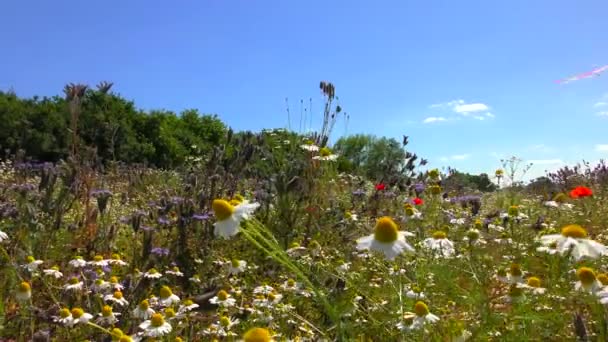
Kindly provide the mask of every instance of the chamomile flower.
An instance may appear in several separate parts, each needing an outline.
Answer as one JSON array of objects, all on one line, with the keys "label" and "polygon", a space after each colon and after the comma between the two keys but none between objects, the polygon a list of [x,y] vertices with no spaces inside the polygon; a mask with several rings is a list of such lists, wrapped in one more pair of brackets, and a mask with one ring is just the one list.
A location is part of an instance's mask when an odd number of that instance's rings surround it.
[{"label": "chamomile flower", "polygon": [[22,265],[22,266],[30,272],[33,272],[37,270],[38,268],[43,262],[42,260],[38,260],[36,259],[32,256],[28,256],[26,259],[26,264]]},{"label": "chamomile flower", "polygon": [[63,273],[59,271],[59,267],[58,266],[54,266],[49,269],[44,269],[43,272],[44,275],[51,276],[57,279],[63,277]]},{"label": "chamomile flower", "polygon": [[68,284],[64,285],[64,289],[68,291],[79,291],[83,289],[84,283],[81,281],[76,277],[73,277],[69,279]]},{"label": "chamomile flower", "polygon": [[406,293],[406,297],[410,298],[411,299],[420,300],[426,298],[425,294],[422,291],[419,287],[415,286],[412,286]]},{"label": "chamomile flower", "polygon": [[287,254],[292,257],[300,257],[306,254],[307,250],[307,249],[296,242],[295,242],[290,245],[290,247],[286,251]]},{"label": "chamomile flower", "polygon": [[541,236],[540,241],[542,245],[547,246],[555,244],[558,252],[563,255],[571,252],[571,256],[577,261],[583,258],[587,257],[592,259],[596,259],[603,255],[608,254],[608,248],[605,246],[593,240],[587,238],[587,232],[582,226],[575,224],[562,227],[561,234],[554,234]]},{"label": "chamomile flower", "polygon": [[108,260],[104,259],[103,256],[99,255],[96,255],[93,259],[93,260],[88,262],[87,264],[92,266],[99,267],[104,267],[108,266]]},{"label": "chamomile flower", "polygon": [[80,256],[76,256],[76,257],[68,262],[68,264],[74,268],[82,268],[86,266],[87,264],[87,262]]},{"label": "chamomile flower", "polygon": [[199,275],[196,274],[194,275],[190,278],[188,279],[192,282],[196,284],[200,284],[202,282]]},{"label": "chamomile flower", "polygon": [[231,307],[235,305],[236,301],[236,300],[229,295],[225,290],[220,290],[217,294],[217,295],[213,297],[208,301],[212,304],[218,305],[222,307]]},{"label": "chamomile flower", "polygon": [[336,161],[338,157],[338,155],[332,153],[332,152],[328,147],[324,147],[319,150],[319,155],[312,158],[316,160],[327,161]]},{"label": "chamomile flower", "polygon": [[124,287],[123,285],[119,283],[118,278],[119,277],[113,276],[109,279],[108,285],[117,291],[122,291]]},{"label": "chamomile flower", "polygon": [[59,316],[54,318],[54,321],[61,324],[65,326],[72,326],[74,318],[73,318],[71,313],[69,309],[67,308],[62,308],[59,312]]},{"label": "chamomile flower", "polygon": [[156,313],[151,316],[150,320],[147,320],[140,324],[139,327],[140,329],[144,330],[144,334],[149,337],[159,337],[168,334],[172,331],[172,327],[169,323],[165,321],[164,317],[160,313]]},{"label": "chamomile flower", "polygon": [[125,266],[129,264],[127,263],[122,260],[121,259],[120,255],[115,253],[114,255],[113,253],[111,259],[107,260],[108,264],[113,265],[121,266]]},{"label": "chamomile flower", "polygon": [[450,257],[454,255],[455,251],[453,242],[448,239],[446,233],[442,231],[435,232],[431,238],[428,238],[423,241],[423,245],[428,249],[435,253],[438,257]]},{"label": "chamomile flower", "polygon": [[525,295],[523,289],[524,291],[525,285],[523,284],[518,283],[514,283],[509,286],[509,290],[507,295],[503,297],[504,301],[508,303],[516,303],[521,301],[525,299]]},{"label": "chamomile flower", "polygon": [[162,277],[162,274],[155,269],[156,268],[152,268],[143,274],[144,278],[153,279],[158,279]]},{"label": "chamomile flower", "polygon": [[117,316],[121,314],[119,313],[114,313],[111,306],[107,305],[104,305],[99,316],[96,320],[98,324],[105,325],[112,325],[119,321],[118,320]]},{"label": "chamomile flower", "polygon": [[303,149],[310,152],[314,152],[319,151],[319,147],[318,146],[313,143],[315,142],[310,141],[305,144],[299,146]]},{"label": "chamomile flower", "polygon": [[74,308],[71,310],[71,314],[73,319],[72,321],[72,325],[75,325],[80,323],[85,324],[90,321],[93,317],[91,314],[85,312],[83,309],[79,308]]},{"label": "chamomile flower", "polygon": [[464,225],[466,222],[467,221],[463,218],[454,218],[450,220],[450,223],[456,225]]},{"label": "chamomile flower", "polygon": [[353,213],[350,211],[346,211],[344,215],[344,219],[348,222],[357,222],[358,220],[358,215]]},{"label": "chamomile flower", "polygon": [[291,291],[296,292],[300,289],[301,285],[294,280],[290,278],[281,285],[281,289],[282,289],[285,291]]},{"label": "chamomile flower", "polygon": [[395,257],[405,251],[410,252],[414,252],[414,248],[406,242],[405,237],[408,236],[412,236],[415,234],[403,231],[399,231],[396,223],[390,217],[386,216],[377,220],[377,222],[374,230],[374,234],[361,238],[357,239],[357,250],[369,250],[383,252],[387,260],[394,260]]},{"label": "chamomile flower", "polygon": [[245,270],[247,266],[247,262],[243,260],[233,259],[230,261],[225,263],[228,269],[228,274],[231,275],[235,275],[245,271]]},{"label": "chamomile flower", "polygon": [[527,278],[526,284],[522,287],[529,289],[534,294],[543,294],[546,292],[546,288],[541,287],[541,282],[540,278],[534,276]]},{"label": "chamomile flower", "polygon": [[117,304],[121,306],[125,306],[129,303],[126,299],[125,300],[121,291],[116,291],[112,294],[109,294],[105,296],[104,295],[104,300],[112,302]]},{"label": "chamomile flower", "polygon": [[603,286],[601,282],[597,280],[597,278],[594,270],[588,267],[581,267],[577,269],[576,274],[578,280],[575,284],[575,290],[587,292],[593,294],[601,290]]},{"label": "chamomile flower", "polygon": [[164,272],[167,274],[174,275],[174,276],[181,277],[183,276],[183,274],[180,270],[179,267],[176,266],[171,269]]},{"label": "chamomile flower", "polygon": [[191,311],[199,307],[199,305],[195,303],[191,300],[189,299],[185,299],[181,304],[178,310],[179,313],[183,313]]},{"label": "chamomile flower", "polygon": [[415,318],[414,316],[413,321],[409,328],[411,330],[416,330],[423,327],[425,324],[429,323],[431,324],[439,321],[440,319],[439,317],[431,313],[430,312],[428,306],[423,301],[419,301],[415,303],[414,308]]},{"label": "chamomile flower", "polygon": [[0,230],[0,243],[5,242],[3,241],[8,240],[8,235],[4,232]]},{"label": "chamomile flower", "polygon": [[17,300],[24,302],[24,301],[28,301],[31,297],[31,287],[29,283],[25,281],[22,281],[17,288],[17,290],[15,296]]},{"label": "chamomile flower", "polygon": [[110,288],[110,283],[100,278],[99,278],[95,280],[96,281],[92,284],[91,288],[94,292],[99,293],[104,292],[108,289]]},{"label": "chamomile flower", "polygon": [[138,306],[133,311],[133,316],[136,318],[146,320],[150,318],[155,312],[154,310],[150,308],[150,305],[148,300],[142,300]]},{"label": "chamomile flower", "polygon": [[162,286],[160,290],[160,298],[159,303],[164,306],[172,306],[173,304],[177,304],[180,300],[180,298],[174,294],[172,292],[171,288],[167,286]]},{"label": "chamomile flower", "polygon": [[273,307],[280,302],[283,296],[280,294],[276,292],[271,292],[270,294],[264,295],[261,294],[257,295],[255,299],[253,300],[254,306],[258,307],[267,308],[271,308]]},{"label": "chamomile flower", "polygon": [[246,201],[241,202],[240,204],[234,205],[225,200],[219,199],[213,200],[212,207],[217,220],[214,224],[214,232],[216,236],[220,236],[224,238],[230,238],[238,233],[241,221],[247,220],[252,213],[259,207],[259,203],[250,203]]},{"label": "chamomile flower", "polygon": [[243,336],[243,341],[246,342],[272,342],[273,340],[269,330],[264,328],[252,328],[247,331]]},{"label": "chamomile flower", "polygon": [[519,264],[515,263],[510,265],[508,272],[503,269],[499,270],[497,277],[500,281],[510,284],[515,284],[523,282],[523,273]]}]

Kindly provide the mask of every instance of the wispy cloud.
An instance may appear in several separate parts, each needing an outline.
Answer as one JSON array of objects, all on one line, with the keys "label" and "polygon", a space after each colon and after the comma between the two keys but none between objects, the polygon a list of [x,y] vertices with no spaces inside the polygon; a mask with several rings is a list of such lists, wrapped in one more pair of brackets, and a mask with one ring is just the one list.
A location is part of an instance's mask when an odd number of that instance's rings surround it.
[{"label": "wispy cloud", "polygon": [[469,154],[454,154],[456,155],[446,156],[440,157],[439,160],[443,162],[452,161],[457,161],[469,159],[471,155]]},{"label": "wispy cloud", "polygon": [[551,153],[556,151],[557,150],[553,147],[548,146],[544,144],[537,144],[529,146],[524,150],[529,151],[546,153]]},{"label": "wispy cloud", "polygon": [[564,164],[564,161],[560,159],[537,159],[533,160],[528,160],[528,162],[533,164],[534,165],[547,165],[560,164]]},{"label": "wispy cloud", "polygon": [[608,116],[608,111],[600,111],[596,113],[596,115],[601,116]]},{"label": "wispy cloud", "polygon": [[608,144],[599,144],[595,145],[595,150],[599,152],[608,152]]},{"label": "wispy cloud", "polygon": [[427,124],[428,123],[432,123],[445,121],[448,120],[444,117],[429,117],[425,119],[424,118],[423,123]]},{"label": "wispy cloud", "polygon": [[600,107],[607,106],[608,104],[608,102],[600,101],[598,103],[597,101],[594,105],[594,107],[597,107],[595,108]]},{"label": "wispy cloud", "polygon": [[429,106],[430,109],[439,110],[449,110],[454,113],[466,117],[471,117],[478,120],[484,120],[487,118],[494,118],[495,116],[493,113],[489,112],[490,108],[487,104],[482,103],[478,102],[474,103],[467,103],[465,100],[459,99],[455,100],[442,103],[433,104]]}]

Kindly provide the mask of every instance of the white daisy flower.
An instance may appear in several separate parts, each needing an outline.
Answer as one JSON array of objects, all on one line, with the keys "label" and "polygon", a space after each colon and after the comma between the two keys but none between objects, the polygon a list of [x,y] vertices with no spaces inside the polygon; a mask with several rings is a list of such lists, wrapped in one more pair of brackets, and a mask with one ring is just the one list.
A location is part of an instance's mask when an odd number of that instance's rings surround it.
[{"label": "white daisy flower", "polygon": [[43,272],[44,275],[55,277],[57,279],[63,277],[63,273],[59,271],[59,267],[58,266],[54,266],[49,269],[44,269]]},{"label": "white daisy flower", "polygon": [[423,293],[421,289],[417,287],[413,287],[406,292],[406,297],[411,298],[409,299],[421,300],[426,298],[425,294]]},{"label": "white daisy flower", "polygon": [[211,304],[218,305],[222,307],[231,307],[235,305],[236,301],[236,300],[229,295],[226,291],[222,290],[220,290],[217,294],[216,296],[212,297],[209,301]]},{"label": "white daisy flower", "polygon": [[608,248],[605,246],[593,240],[587,239],[587,233],[585,229],[579,225],[574,224],[566,226],[561,230],[561,234],[554,234],[541,236],[540,241],[542,245],[547,246],[555,245],[559,253],[563,255],[569,253],[577,261],[583,258],[587,257],[592,259],[596,259],[603,255],[608,254]]},{"label": "white daisy flower", "polygon": [[270,308],[274,307],[274,306],[280,302],[283,296],[281,294],[274,292],[272,292],[267,295],[263,295],[261,294],[257,295],[255,299],[254,298],[253,303],[255,307]]},{"label": "white daisy flower", "polygon": [[432,238],[428,238],[423,241],[424,247],[430,250],[435,253],[439,257],[450,257],[455,254],[455,250],[453,242],[448,239],[446,233],[442,231],[438,231],[434,233]]},{"label": "white daisy flower", "polygon": [[68,283],[69,284],[64,285],[64,289],[68,291],[79,291],[83,289],[84,283],[81,281],[76,277],[71,277]]},{"label": "white daisy flower", "polygon": [[575,290],[580,291],[588,292],[589,293],[594,294],[603,289],[603,285],[597,278],[594,270],[588,267],[581,267],[576,271],[576,275],[578,280],[575,284]]},{"label": "white daisy flower", "polygon": [[259,207],[259,203],[251,203],[244,201],[234,206],[226,200],[217,199],[213,201],[212,206],[215,216],[217,220],[214,224],[214,232],[216,236],[220,236],[224,238],[229,238],[237,234],[239,230],[241,221],[247,220],[252,213]]},{"label": "white daisy flower", "polygon": [[156,313],[151,316],[150,320],[147,320],[140,324],[139,328],[145,331],[144,332],[145,336],[152,337],[159,337],[168,334],[172,331],[172,326],[164,320],[163,315]]},{"label": "white daisy flower", "polygon": [[537,295],[543,294],[546,292],[546,288],[541,287],[541,282],[540,278],[532,276],[527,279],[526,284],[521,286],[523,287],[530,290],[534,294],[539,294]]},{"label": "white daisy flower", "polygon": [[314,152],[319,151],[319,147],[315,145],[311,142],[308,143],[299,146],[303,149],[310,152]]},{"label": "white daisy flower", "polygon": [[0,230],[0,243],[1,243],[6,240],[8,240],[8,235],[4,232]]},{"label": "white daisy flower", "polygon": [[171,269],[164,272],[167,274],[173,275],[175,276],[182,277],[183,275],[183,273],[178,269],[180,268],[176,266]]},{"label": "white daisy flower", "polygon": [[144,278],[153,279],[158,279],[162,277],[162,274],[155,269],[156,268],[152,268],[143,274]]},{"label": "white daisy flower", "polygon": [[129,264],[120,259],[121,258],[119,254],[113,254],[111,258],[112,259],[107,260],[108,264],[113,265],[121,266],[125,266]]},{"label": "white daisy flower", "polygon": [[121,291],[116,291],[112,294],[107,294],[104,298],[105,301],[110,301],[115,303],[121,306],[125,306],[129,303],[126,299],[125,300]]},{"label": "white daisy flower", "polygon": [[290,278],[281,285],[281,289],[282,289],[285,291],[291,291],[296,292],[300,290],[301,286],[302,285],[298,283],[294,280]]},{"label": "white daisy flower", "polygon": [[180,306],[178,311],[179,313],[183,313],[191,311],[199,307],[199,305],[195,303],[191,300],[189,299],[185,299]]},{"label": "white daisy flower", "polygon": [[80,256],[76,256],[76,257],[68,262],[69,265],[75,268],[81,268],[86,266],[87,264],[87,262]]},{"label": "white daisy flower", "polygon": [[393,260],[398,255],[406,251],[411,253],[414,252],[414,248],[406,242],[405,237],[408,236],[413,236],[414,234],[398,230],[397,225],[390,217],[386,216],[377,220],[377,222],[374,230],[374,234],[361,238],[357,239],[357,250],[369,250],[383,252],[387,260]]},{"label": "white daisy flower", "polygon": [[304,247],[299,245],[299,244],[295,242],[290,245],[290,248],[286,250],[286,253],[291,257],[299,257],[303,256],[307,253],[307,249]]},{"label": "white daisy flower", "polygon": [[106,290],[110,288],[110,283],[100,278],[99,278],[95,280],[91,287],[92,291],[97,292],[95,293],[105,292]]},{"label": "white daisy flower", "polygon": [[329,149],[330,148],[324,147],[319,150],[319,155],[313,157],[314,160],[329,161],[333,161],[337,160],[338,156],[338,155],[331,153],[333,152]]},{"label": "white daisy flower", "polygon": [[338,272],[343,273],[345,273],[350,269],[351,263],[347,262],[343,262],[336,268]]},{"label": "white daisy flower", "polygon": [[456,225],[464,225],[466,222],[465,218],[454,218],[450,220],[450,223]]},{"label": "white daisy flower", "polygon": [[508,284],[515,284],[523,282],[523,274],[520,264],[514,263],[509,266],[509,271],[502,269],[498,270],[497,278],[501,281]]},{"label": "white daisy flower", "polygon": [[357,222],[358,220],[358,215],[353,213],[349,211],[346,211],[344,215],[345,220],[351,222]]},{"label": "white daisy flower", "polygon": [[31,293],[31,287],[29,283],[25,281],[24,281],[20,283],[18,287],[15,295],[17,300],[23,302],[30,300],[32,294]]},{"label": "white daisy flower", "polygon": [[42,260],[37,260],[32,256],[28,256],[26,259],[27,264],[22,265],[22,267],[26,268],[29,272],[33,272],[37,270],[38,268],[43,262]]},{"label": "white daisy flower", "polygon": [[160,305],[165,306],[171,306],[175,304],[179,303],[180,299],[179,297],[172,293],[172,291],[170,287],[166,286],[162,286],[160,290],[160,299],[159,301]]},{"label": "white daisy flower", "polygon": [[109,262],[101,256],[100,255],[96,255],[93,260],[88,262],[87,264],[92,266],[101,267],[105,267],[107,266]]},{"label": "white daisy flower", "polygon": [[194,275],[188,279],[196,284],[200,284],[202,282],[199,276],[198,275]]},{"label": "white daisy flower", "polygon": [[550,207],[557,208],[559,207],[559,203],[555,201],[547,201],[543,203],[544,205],[545,206]]},{"label": "white daisy flower", "polygon": [[108,283],[109,287],[110,287],[117,291],[122,291],[124,288],[124,286],[118,282],[118,277],[114,276],[112,276],[109,281]]},{"label": "white daisy flower", "polygon": [[85,324],[90,321],[93,317],[91,314],[85,312],[80,308],[73,308],[71,311],[72,318],[73,318],[72,322],[72,326],[80,323]]},{"label": "white daisy flower", "polygon": [[247,266],[247,262],[243,260],[233,259],[231,260],[233,261],[226,262],[225,265],[227,266],[229,275],[235,275],[245,271],[245,270]]},{"label": "white daisy flower", "polygon": [[69,309],[67,308],[63,308],[59,311],[59,315],[58,317],[54,317],[54,321],[63,325],[69,327],[73,326],[73,321],[74,319]]},{"label": "white daisy flower", "polygon": [[142,300],[136,309],[133,310],[133,316],[138,319],[148,320],[155,312],[155,311],[149,307],[150,305],[148,300]]},{"label": "white daisy flower", "polygon": [[266,295],[276,291],[275,290],[272,286],[266,285],[262,285],[255,288],[254,287],[253,293],[256,294],[262,294]]},{"label": "white daisy flower", "polygon": [[108,305],[104,305],[100,314],[98,314],[97,323],[103,325],[114,325],[118,320],[117,316],[121,314],[119,313],[115,313],[112,311],[112,307]]},{"label": "white daisy flower", "polygon": [[440,318],[430,312],[427,305],[421,301],[417,301],[414,306],[414,313],[406,313],[404,316],[404,321],[411,322],[408,326],[405,322],[401,322],[397,324],[397,328],[401,330],[417,330],[424,327],[427,324],[431,324],[436,322],[440,320]]}]

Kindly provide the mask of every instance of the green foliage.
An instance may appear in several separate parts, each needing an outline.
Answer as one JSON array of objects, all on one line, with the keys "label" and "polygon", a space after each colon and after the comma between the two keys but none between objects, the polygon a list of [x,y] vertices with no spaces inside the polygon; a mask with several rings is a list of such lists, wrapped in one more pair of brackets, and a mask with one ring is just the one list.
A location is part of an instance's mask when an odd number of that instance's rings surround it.
[{"label": "green foliage", "polygon": [[490,179],[486,173],[482,173],[477,175],[466,173],[451,169],[448,175],[442,183],[443,187],[448,191],[454,191],[461,193],[467,190],[475,190],[483,192],[491,192],[496,191],[497,187]]},{"label": "green foliage", "polygon": [[[118,161],[129,163],[144,163],[163,168],[179,166],[195,151],[199,153],[207,153],[225,137],[226,127],[216,116],[202,115],[195,110],[187,110],[178,115],[169,111],[153,111],[147,112],[137,109],[133,103],[115,93],[108,92],[109,86],[105,88],[100,86],[97,90],[91,89],[86,90],[80,102],[77,132],[81,149],[92,148],[103,162]],[[67,100],[61,97],[22,99],[11,93],[0,92],[0,120],[4,123],[0,128],[0,147],[13,154],[22,149],[28,157],[42,161],[57,161],[68,157],[70,145],[70,114]]]}]

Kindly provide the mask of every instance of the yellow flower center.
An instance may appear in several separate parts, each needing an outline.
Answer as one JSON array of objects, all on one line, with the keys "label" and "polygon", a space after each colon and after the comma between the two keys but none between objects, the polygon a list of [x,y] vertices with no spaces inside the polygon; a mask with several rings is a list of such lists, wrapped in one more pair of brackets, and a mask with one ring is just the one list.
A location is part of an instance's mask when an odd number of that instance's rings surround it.
[{"label": "yellow flower center", "polygon": [[438,169],[434,169],[429,171],[429,177],[432,179],[437,179],[439,176],[439,171]]},{"label": "yellow flower center", "polygon": [[189,306],[194,304],[194,302],[192,300],[188,299],[187,299],[182,302],[184,306]]},{"label": "yellow flower center", "polygon": [[596,276],[594,270],[588,267],[580,267],[577,271],[576,273],[577,277],[581,282],[581,283],[585,285],[589,285],[596,281]]},{"label": "yellow flower center", "polygon": [[253,328],[249,330],[243,335],[243,338],[244,342],[267,342],[271,341],[271,338],[269,330],[262,328]]},{"label": "yellow flower center", "polygon": [[56,265],[50,268],[52,269],[50,270],[59,271],[59,267]]},{"label": "yellow flower center", "polygon": [[272,292],[268,294],[268,298],[270,301],[274,301],[277,298],[275,293]]},{"label": "yellow flower center", "polygon": [[119,342],[131,342],[133,341],[132,338],[126,335],[124,335],[120,337]]},{"label": "yellow flower center", "polygon": [[379,219],[378,220],[375,227],[374,236],[375,240],[384,243],[390,243],[396,241],[398,237],[398,227],[396,223],[390,217],[386,216]]},{"label": "yellow flower center", "polygon": [[345,214],[345,218],[347,219],[351,219],[352,217],[352,213],[348,211],[346,211]]},{"label": "yellow flower center", "polygon": [[237,205],[241,204],[241,201],[239,201],[235,199],[231,199],[229,202],[230,205],[235,206],[239,206]]},{"label": "yellow flower center", "polygon": [[77,284],[79,283],[79,279],[75,277],[72,277],[69,281],[70,284],[73,285]]},{"label": "yellow flower center", "polygon": [[238,194],[237,193],[234,197],[234,199],[240,201],[238,202],[243,202],[245,199],[242,195]]},{"label": "yellow flower center", "polygon": [[300,247],[300,244],[296,242],[292,242],[289,247],[290,248],[295,248]]},{"label": "yellow flower center", "polygon": [[287,281],[287,285],[290,287],[294,287],[296,283],[295,280],[291,279],[288,279]]},{"label": "yellow flower center", "polygon": [[102,279],[96,279],[95,281],[95,285],[100,286],[104,284],[104,280]]},{"label": "yellow flower center", "polygon": [[326,147],[324,147],[320,149],[319,154],[323,157],[327,157],[331,155],[332,154],[330,149]]},{"label": "yellow flower center", "polygon": [[172,271],[176,272],[180,272],[180,271],[179,267],[176,266],[172,268]]},{"label": "yellow flower center", "polygon": [[113,296],[115,299],[119,299],[119,300],[123,298],[123,295],[121,291],[115,291],[113,295]]},{"label": "yellow flower center", "polygon": [[94,261],[96,262],[100,262],[103,261],[103,257],[99,255],[97,255],[94,257]]},{"label": "yellow flower center", "polygon": [[172,290],[167,286],[162,286],[160,290],[160,298],[163,299],[169,298],[172,294]]},{"label": "yellow flower center", "polygon": [[575,224],[574,224],[563,227],[561,232],[562,236],[581,239],[587,237],[587,233],[585,229],[579,225]]},{"label": "yellow flower center", "polygon": [[156,274],[159,272],[154,268],[150,268],[152,269],[149,269],[147,273],[152,274]]},{"label": "yellow flower center", "polygon": [[222,290],[220,290],[217,294],[218,299],[222,300],[220,301],[225,301],[228,297],[228,293],[226,291]]},{"label": "yellow flower center", "polygon": [[222,316],[220,319],[220,325],[224,326],[225,327],[229,326],[230,324],[231,323],[229,318],[225,316]]},{"label": "yellow flower center", "polygon": [[522,267],[518,264],[514,263],[510,265],[510,274],[513,276],[520,276],[523,274],[521,268]]},{"label": "yellow flower center", "polygon": [[431,194],[437,195],[441,193],[442,189],[441,186],[437,185],[433,185],[429,187],[429,192],[430,190]]},{"label": "yellow flower center", "polygon": [[238,268],[240,265],[240,261],[237,259],[232,259],[231,262],[232,267],[234,268]]},{"label": "yellow flower center", "polygon": [[608,274],[604,273],[600,273],[602,274],[597,275],[597,280],[599,280],[602,284],[603,285],[608,285]]},{"label": "yellow flower center", "polygon": [[121,258],[119,254],[115,253],[113,254],[111,255],[113,256],[111,256],[113,260],[121,260]]},{"label": "yellow flower center", "polygon": [[519,213],[519,207],[517,205],[513,205],[509,207],[508,211],[508,215],[511,216],[517,216]]},{"label": "yellow flower center", "polygon": [[433,233],[433,239],[445,239],[447,238],[447,234],[445,232],[441,231],[437,231]]},{"label": "yellow flower center", "polygon": [[31,263],[35,261],[35,258],[32,256],[28,256],[26,259],[27,263]]},{"label": "yellow flower center", "polygon": [[120,339],[124,334],[122,330],[118,328],[114,328],[111,330],[112,340],[113,341],[120,341]]},{"label": "yellow flower center", "polygon": [[104,305],[102,309],[102,316],[107,317],[111,316],[113,312],[111,307],[107,305]]},{"label": "yellow flower center", "polygon": [[80,308],[73,308],[71,311],[72,316],[76,319],[77,319],[83,316],[84,315],[84,311]]},{"label": "yellow flower center", "polygon": [[422,317],[423,317],[429,314],[429,310],[427,305],[423,302],[421,301],[419,301],[415,303],[414,308],[414,312],[417,316]]},{"label": "yellow flower center", "polygon": [[498,177],[502,176],[504,172],[502,169],[498,169],[495,171],[495,175]]},{"label": "yellow flower center", "polygon": [[479,237],[479,232],[476,230],[472,229],[467,232],[467,236],[469,240],[474,241],[478,239]]},{"label": "yellow flower center", "polygon": [[112,284],[117,284],[118,282],[118,278],[116,276],[112,276],[109,281]]},{"label": "yellow flower center", "polygon": [[29,283],[27,282],[21,282],[18,287],[18,291],[21,293],[28,293],[31,291],[31,287]]},{"label": "yellow flower center", "polygon": [[475,228],[479,229],[481,228],[483,224],[481,220],[480,219],[476,219],[474,223],[475,227]]},{"label": "yellow flower center", "polygon": [[144,311],[148,309],[149,308],[149,304],[148,300],[142,300],[139,305],[140,310]]},{"label": "yellow flower center", "polygon": [[169,318],[175,317],[176,314],[173,308],[166,308],[164,312],[166,317]]},{"label": "yellow flower center", "polygon": [[215,199],[212,204],[212,208],[217,219],[220,221],[226,220],[228,218],[233,214],[235,210],[234,206],[225,200],[219,199]]},{"label": "yellow flower center", "polygon": [[541,280],[537,277],[531,277],[527,279],[527,284],[528,286],[537,288],[541,287]]},{"label": "yellow flower center", "polygon": [[164,319],[162,315],[158,313],[156,313],[151,316],[151,322],[152,326],[157,327],[163,326],[165,322]]},{"label": "yellow flower center", "polygon": [[405,210],[405,212],[406,216],[410,217],[414,215],[415,213],[415,209],[410,205],[406,205]]},{"label": "yellow flower center", "polygon": [[70,316],[71,314],[69,309],[65,308],[64,308],[59,311],[59,314],[61,318],[66,318]]}]

